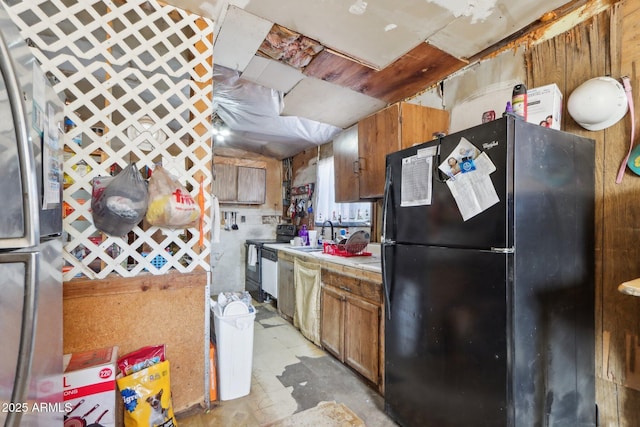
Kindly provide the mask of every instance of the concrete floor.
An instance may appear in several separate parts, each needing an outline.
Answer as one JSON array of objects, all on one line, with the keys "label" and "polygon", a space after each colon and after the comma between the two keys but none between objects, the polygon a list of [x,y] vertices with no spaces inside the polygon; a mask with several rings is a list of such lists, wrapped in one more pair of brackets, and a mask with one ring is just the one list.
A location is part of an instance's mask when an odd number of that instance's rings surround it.
[{"label": "concrete floor", "polygon": [[369,427],[392,427],[397,425],[384,414],[382,397],[365,383],[359,376],[305,338],[289,323],[280,317],[270,304],[256,304],[256,318],[254,324],[254,340],[251,390],[249,395],[236,399],[212,403],[212,409],[205,413],[201,412],[178,418],[180,427],[222,426],[229,427],[246,427],[261,426],[313,407],[323,401],[334,401],[345,404]]}]

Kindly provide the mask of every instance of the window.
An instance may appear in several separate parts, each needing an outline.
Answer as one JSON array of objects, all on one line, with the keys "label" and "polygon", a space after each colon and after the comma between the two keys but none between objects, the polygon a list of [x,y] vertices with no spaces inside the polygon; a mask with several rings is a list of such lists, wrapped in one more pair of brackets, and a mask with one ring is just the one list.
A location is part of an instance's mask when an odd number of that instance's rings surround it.
[{"label": "window", "polygon": [[326,220],[330,220],[336,225],[338,224],[346,226],[370,226],[371,207],[371,203],[335,203],[334,167],[333,156],[318,160],[317,173],[317,183],[315,209],[315,225],[321,225]]}]

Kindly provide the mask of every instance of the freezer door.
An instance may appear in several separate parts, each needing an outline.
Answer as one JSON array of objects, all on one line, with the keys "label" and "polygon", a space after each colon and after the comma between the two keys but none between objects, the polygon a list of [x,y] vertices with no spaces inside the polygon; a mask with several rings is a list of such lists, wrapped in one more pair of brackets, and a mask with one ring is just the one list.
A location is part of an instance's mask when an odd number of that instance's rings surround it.
[{"label": "freezer door", "polygon": [[386,259],[384,275],[390,309],[385,322],[385,410],[402,426],[431,427],[454,426],[506,426],[508,417],[507,361],[507,291],[508,265],[511,255],[482,251],[399,244],[385,247]]},{"label": "freezer door", "polygon": [[[61,239],[52,239],[42,243],[39,247],[37,308],[36,313],[37,319],[35,327],[32,363],[30,375],[29,388],[26,400],[32,404],[40,405],[45,404],[55,405],[61,409],[63,398],[63,391],[62,370],[63,366],[62,323],[63,302],[62,293],[62,244]],[[64,421],[64,410],[45,410],[43,411],[30,411],[22,415],[20,427],[50,426],[62,426]]]},{"label": "freezer door", "polygon": [[[512,247],[512,238],[509,234],[511,197],[512,193],[509,180],[512,157],[510,143],[513,130],[512,123],[503,118],[436,140],[388,155],[387,160],[387,179],[389,191],[385,200],[386,219],[385,238],[403,243],[436,245],[456,247],[485,249],[493,247],[500,248]],[[498,197],[498,202],[487,209],[465,221],[448,185],[444,182],[446,175],[438,173],[438,165],[445,161],[453,153],[458,156],[458,145],[463,137],[477,148],[479,152],[484,152],[497,169],[490,176],[491,183]],[[404,160],[421,154],[431,158],[433,165],[426,167],[418,175],[420,185],[431,185],[432,199],[430,203],[407,207],[407,195],[411,193],[409,184],[403,191],[403,168],[405,174],[411,174],[411,165],[403,165]],[[425,169],[431,170],[431,179],[426,178]],[[424,153],[435,153],[439,150],[440,156],[430,156]],[[469,177],[474,171],[467,174],[457,174]],[[462,195],[461,199],[465,200],[471,197]]]},{"label": "freezer door", "polygon": [[9,426],[18,425],[23,411],[18,408],[8,410],[10,402],[17,403],[26,403],[35,334],[37,274],[38,262],[38,252],[31,253],[16,253],[4,254],[0,256],[0,275],[2,279],[0,289],[0,343],[0,403],[5,410],[0,411],[0,424]]}]

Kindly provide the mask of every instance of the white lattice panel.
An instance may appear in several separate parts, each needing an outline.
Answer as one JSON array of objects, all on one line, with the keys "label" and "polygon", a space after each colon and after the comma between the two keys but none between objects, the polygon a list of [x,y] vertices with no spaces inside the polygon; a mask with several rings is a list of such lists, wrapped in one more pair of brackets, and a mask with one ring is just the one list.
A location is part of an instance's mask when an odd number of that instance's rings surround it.
[{"label": "white lattice panel", "polygon": [[[80,276],[102,278],[114,272],[124,276],[134,276],[145,270],[160,275],[172,268],[185,272],[200,267],[209,270],[210,192],[205,190],[205,240],[202,248],[198,246],[199,229],[178,230],[162,229],[141,224],[125,237],[115,237],[100,233],[93,225],[90,209],[91,184],[94,177],[108,175],[134,161],[143,174],[159,162],[179,176],[196,200],[202,176],[204,189],[211,187],[212,45],[212,23],[203,18],[155,1],[134,0],[123,2],[96,0],[33,0],[11,3],[10,12],[47,73],[54,76],[56,91],[68,99],[65,113],[77,126],[67,132],[65,143],[65,181],[64,200],[66,207],[64,229],[68,236],[64,256],[70,270],[64,273],[65,281]],[[138,121],[146,115],[156,123],[147,130]],[[159,131],[167,137],[160,141],[150,136]],[[127,137],[130,126],[138,131],[131,133],[134,139]]]}]

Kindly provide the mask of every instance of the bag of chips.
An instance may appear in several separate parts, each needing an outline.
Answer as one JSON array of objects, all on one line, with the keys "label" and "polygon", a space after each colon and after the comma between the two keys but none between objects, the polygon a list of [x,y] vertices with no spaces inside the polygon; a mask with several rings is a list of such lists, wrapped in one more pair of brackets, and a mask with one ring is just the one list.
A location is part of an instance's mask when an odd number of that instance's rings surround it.
[{"label": "bag of chips", "polygon": [[129,375],[131,374],[158,363],[165,361],[165,345],[154,345],[152,346],[146,346],[118,358],[117,363],[120,372],[124,375]]}]

